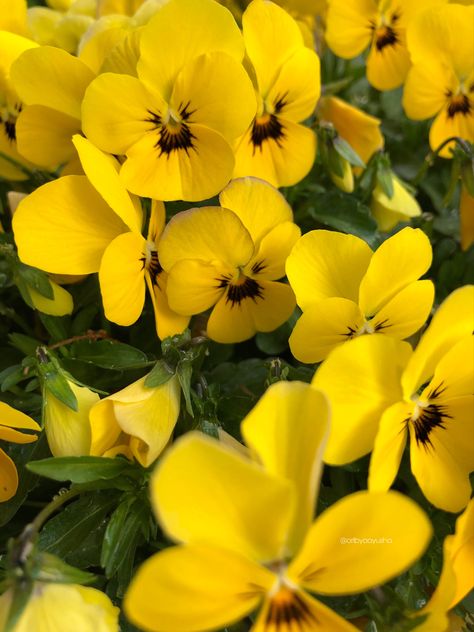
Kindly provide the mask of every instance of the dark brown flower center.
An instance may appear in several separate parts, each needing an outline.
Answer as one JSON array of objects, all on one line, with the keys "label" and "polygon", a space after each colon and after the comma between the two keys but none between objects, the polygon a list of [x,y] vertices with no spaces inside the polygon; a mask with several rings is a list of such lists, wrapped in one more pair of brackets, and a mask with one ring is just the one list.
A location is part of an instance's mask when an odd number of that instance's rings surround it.
[{"label": "dark brown flower center", "polygon": [[190,102],[179,106],[177,119],[170,117],[164,122],[161,114],[148,110],[150,116],[144,121],[152,123],[154,129],[158,130],[158,139],[154,145],[159,151],[159,156],[165,154],[169,157],[170,154],[175,151],[184,150],[188,156],[190,150],[197,151],[195,145],[196,136],[192,133],[188,122],[194,111],[190,110]]},{"label": "dark brown flower center", "polygon": [[250,277],[242,276],[236,281],[232,280],[230,276],[224,275],[218,279],[217,278],[219,288],[227,288],[226,303],[231,303],[231,307],[241,304],[244,300],[249,298],[255,302],[259,299],[263,299],[263,288],[259,283]]}]

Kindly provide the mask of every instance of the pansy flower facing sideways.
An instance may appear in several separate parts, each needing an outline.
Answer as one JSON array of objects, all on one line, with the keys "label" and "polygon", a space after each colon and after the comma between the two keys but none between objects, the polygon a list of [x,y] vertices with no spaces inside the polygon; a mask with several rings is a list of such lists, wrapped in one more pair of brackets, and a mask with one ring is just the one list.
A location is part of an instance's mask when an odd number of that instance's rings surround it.
[{"label": "pansy flower facing sideways", "polygon": [[210,198],[221,190],[232,177],[234,158],[231,143],[244,132],[255,115],[256,101],[251,82],[241,63],[245,51],[242,36],[230,12],[212,0],[172,0],[163,6],[144,28],[140,41],[140,57],[137,67],[138,77],[108,73],[101,74],[88,88],[83,103],[83,131],[102,150],[127,157],[120,171],[121,178],[129,190],[136,194],[162,200],[180,200],[195,201]]},{"label": "pansy flower facing sideways", "polygon": [[311,231],[300,238],[287,259],[286,268],[288,279],[295,293],[298,304],[303,311],[293,330],[289,340],[292,353],[299,361],[311,363],[323,360],[331,350],[353,338],[366,334],[380,333],[403,340],[416,332],[425,322],[429,315],[434,297],[434,287],[432,281],[419,279],[431,265],[432,251],[429,239],[421,230],[407,227],[388,239],[374,253],[363,240],[352,235],[322,230]]},{"label": "pansy flower facing sideways", "polygon": [[438,8],[447,0],[365,0],[328,0],[326,39],[331,50],[340,57],[350,59],[359,56],[370,45],[367,61],[367,79],[378,90],[391,90],[403,84],[411,63],[406,41],[406,31],[408,26],[418,12],[428,7],[434,6]]},{"label": "pansy flower facing sideways", "polygon": [[[0,440],[13,443],[22,444],[32,443],[37,440],[37,435],[22,431],[41,431],[40,426],[32,419],[20,411],[15,409],[3,402],[0,402]],[[18,475],[16,467],[12,459],[0,448],[0,502],[5,502],[14,496],[18,487]]]},{"label": "pansy flower facing sideways", "polygon": [[166,296],[166,275],[162,270],[158,257],[158,242],[166,220],[162,202],[153,202],[147,240],[142,236],[143,214],[139,199],[127,192],[119,177],[119,163],[113,158],[104,154],[83,137],[76,135],[74,141],[86,176],[64,176],[37,189],[20,203],[13,218],[13,228],[20,258],[24,262],[52,273],[78,275],[98,272],[106,318],[123,326],[131,325],[139,318],[144,306],[147,285],[152,299],[158,336],[162,338],[183,331],[189,319],[170,311]]},{"label": "pansy flower facing sideways", "polygon": [[[301,382],[281,382],[270,387],[242,424],[242,433],[252,456],[247,456],[195,431],[180,439],[169,449],[152,476],[151,487],[152,503],[162,528],[178,544],[151,557],[138,571],[129,588],[124,604],[126,614],[135,625],[149,631],[197,632],[222,628],[257,610],[252,632],[276,632],[353,631],[357,629],[310,594],[339,595],[360,592],[391,579],[407,569],[424,551],[431,536],[431,526],[426,516],[413,501],[396,492],[375,493],[357,492],[335,503],[313,522],[313,514],[321,470],[321,455],[328,430],[328,405],[322,393]],[[346,538],[385,538],[391,541],[385,546],[360,546],[344,542]]]},{"label": "pansy flower facing sideways", "polygon": [[255,176],[263,179],[278,187],[292,185],[298,182],[311,170],[316,154],[316,137],[313,131],[300,123],[313,114],[320,92],[320,64],[317,54],[305,46],[302,33],[294,19],[281,8],[271,2],[253,1],[245,11],[242,21],[246,52],[251,64],[250,73],[255,85],[258,102],[257,113],[246,133],[235,144],[236,162],[234,177]]},{"label": "pansy flower facing sideways", "polygon": [[[430,146],[434,150],[450,138],[455,136],[474,143],[474,6],[461,6],[454,3],[446,6],[420,13],[408,29],[408,46],[413,63],[404,88],[403,101],[404,108],[408,117],[417,120],[435,117],[430,130]],[[448,143],[438,152],[443,157],[450,158],[453,143]]]},{"label": "pansy flower facing sideways", "polygon": [[213,340],[224,343],[239,342],[250,338],[258,331],[266,332],[274,330],[290,317],[296,305],[294,294],[289,285],[275,281],[285,276],[285,261],[292,247],[300,235],[300,229],[293,222],[293,213],[285,198],[273,187],[265,181],[250,177],[233,180],[220,195],[221,207],[200,207],[179,213],[171,219],[160,240],[160,261],[168,276],[167,292],[170,308],[181,314],[198,314],[213,307],[207,326],[207,334]]},{"label": "pansy flower facing sideways", "polygon": [[410,444],[411,470],[425,496],[433,505],[446,511],[457,512],[465,507],[471,495],[469,474],[474,468],[474,420],[473,416],[474,346],[472,327],[474,316],[474,286],[464,286],[451,294],[442,304],[413,353],[409,344],[386,336],[377,335],[361,337],[333,351],[315,374],[313,384],[325,392],[332,404],[332,431],[324,457],[327,463],[339,465],[353,461],[372,451],[369,472],[369,490],[380,492],[389,488],[395,480],[406,443]]}]

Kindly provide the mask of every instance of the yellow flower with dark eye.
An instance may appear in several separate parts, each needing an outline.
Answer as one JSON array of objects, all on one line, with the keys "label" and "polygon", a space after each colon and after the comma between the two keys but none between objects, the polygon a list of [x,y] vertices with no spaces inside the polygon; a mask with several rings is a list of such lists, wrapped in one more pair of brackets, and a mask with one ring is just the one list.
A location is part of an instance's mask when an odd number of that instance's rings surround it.
[{"label": "yellow flower with dark eye", "polygon": [[22,108],[22,104],[11,80],[10,73],[12,64],[24,51],[37,46],[33,41],[16,34],[0,30],[0,153],[6,157],[0,156],[0,177],[12,181],[28,179],[28,173],[22,170],[21,165],[31,169],[32,165],[18,152],[17,143],[17,132],[16,128],[17,120]]},{"label": "yellow flower with dark eye", "polygon": [[406,42],[406,29],[417,13],[425,8],[442,4],[448,0],[375,0],[328,0],[326,39],[329,46],[335,54],[346,59],[357,57],[370,45],[367,63],[367,79],[378,90],[390,90],[399,86],[404,82],[410,65],[410,58]]},{"label": "yellow flower with dark eye", "polygon": [[258,97],[258,107],[257,114],[248,130],[235,144],[236,162],[234,177],[251,175],[261,178],[278,187],[293,185],[304,177],[312,167],[316,151],[316,138],[314,132],[299,123],[313,114],[320,92],[319,60],[315,52],[305,47],[302,34],[296,22],[282,9],[273,3],[254,0],[243,14],[243,32],[247,54],[252,66],[251,71]]},{"label": "yellow flower with dark eye", "polygon": [[[434,150],[451,137],[457,137],[474,143],[474,6],[467,7],[451,4],[420,13],[408,30],[408,47],[413,63],[404,88],[403,103],[407,116],[417,120],[435,117],[430,130],[430,146]],[[453,143],[447,143],[438,154],[450,159]]]},{"label": "yellow flower with dark eye", "polygon": [[170,307],[180,314],[197,314],[213,307],[207,326],[207,333],[211,339],[227,343],[244,341],[259,331],[267,332],[275,329],[289,318],[295,307],[294,295],[289,285],[275,281],[284,276],[285,260],[300,234],[298,226],[294,224],[292,211],[283,196],[267,182],[253,178],[243,178],[232,181],[220,195],[221,207],[202,207],[179,213],[171,219],[160,242],[160,262],[169,275],[167,290]]},{"label": "yellow flower with dark eye", "polygon": [[252,458],[199,433],[188,433],[169,449],[152,475],[151,496],[153,506],[164,531],[178,544],[153,556],[144,563],[132,581],[124,600],[125,613],[136,626],[149,631],[197,632],[221,629],[257,610],[252,632],[296,631],[301,632],[355,632],[356,628],[310,593],[332,596],[360,592],[393,578],[405,570],[422,554],[431,536],[431,526],[426,516],[412,500],[395,492],[373,494],[363,491],[348,496],[334,504],[312,522],[321,471],[321,454],[328,429],[328,405],[321,392],[302,382],[280,382],[270,387],[242,424],[242,432]]},{"label": "yellow flower with dark eye", "polygon": [[[41,431],[40,426],[32,419],[23,413],[15,409],[3,402],[0,402],[0,440],[8,442],[22,444],[31,443],[37,440],[37,435],[21,432],[25,430]],[[14,463],[10,457],[0,448],[0,502],[5,502],[14,496],[18,487],[18,474]]]},{"label": "yellow flower with dark eye", "polygon": [[287,275],[303,313],[294,328],[289,341],[292,353],[298,360],[309,363],[322,361],[331,350],[356,337],[367,334],[381,333],[400,339],[408,338],[424,324],[429,315],[434,297],[434,287],[431,281],[418,279],[430,268],[432,257],[431,245],[426,235],[419,229],[406,228],[387,240],[374,252],[363,240],[352,235],[322,230],[312,231],[304,235],[295,245],[287,260],[286,269]]},{"label": "yellow flower with dark eye", "polygon": [[327,463],[339,465],[353,461],[372,451],[369,473],[369,490],[378,492],[389,489],[395,479],[405,446],[409,442],[412,471],[423,493],[432,504],[447,511],[458,512],[466,506],[472,493],[468,474],[474,469],[474,398],[472,386],[474,381],[474,339],[472,335],[474,316],[474,286],[466,286],[452,293],[439,308],[414,352],[408,344],[385,336],[377,335],[360,337],[333,351],[317,371],[312,383],[327,394],[332,408],[332,430],[324,458]]},{"label": "yellow flower with dark eye", "polygon": [[67,163],[72,163],[67,167],[70,173],[81,173],[76,151],[72,142],[73,135],[81,132],[81,105],[85,90],[94,77],[94,73],[79,59],[61,49],[48,46],[42,46],[25,51],[11,67],[11,79],[22,105],[22,110],[17,120],[16,131],[19,152],[30,161],[46,169],[55,169]]},{"label": "yellow flower with dark eye", "polygon": [[139,318],[144,306],[147,286],[152,299],[158,336],[162,338],[183,331],[189,319],[170,311],[166,297],[166,275],[162,270],[158,257],[159,239],[165,223],[165,210],[162,202],[153,202],[147,239],[142,236],[143,214],[139,200],[127,192],[118,175],[119,163],[113,158],[104,154],[83,137],[76,135],[73,140],[86,176],[65,176],[37,189],[20,203],[13,219],[13,228],[20,258],[25,263],[56,274],[82,275],[98,272],[106,317],[123,326],[131,325]]},{"label": "yellow flower with dark eye", "polygon": [[128,156],[119,175],[129,190],[137,194],[163,200],[200,200],[212,197],[226,185],[232,176],[234,158],[231,144],[247,127],[255,114],[256,104],[252,85],[241,63],[244,51],[242,36],[230,12],[212,0],[172,0],[163,6],[144,28],[140,40],[140,57],[137,68],[138,77],[108,73],[101,74],[88,88],[83,103],[83,128],[88,138],[104,151]]}]

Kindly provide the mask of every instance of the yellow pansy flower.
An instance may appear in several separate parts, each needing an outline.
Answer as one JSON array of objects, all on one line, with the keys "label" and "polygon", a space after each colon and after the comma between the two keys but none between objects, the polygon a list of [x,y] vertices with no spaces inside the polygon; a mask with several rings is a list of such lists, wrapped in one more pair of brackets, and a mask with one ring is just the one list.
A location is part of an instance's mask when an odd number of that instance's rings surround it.
[{"label": "yellow pansy flower", "polygon": [[81,132],[81,104],[86,88],[94,78],[94,74],[82,61],[63,50],[48,46],[41,46],[27,51],[18,57],[11,69],[11,79],[22,105],[22,111],[18,117],[16,126],[18,149],[21,154],[32,162],[48,169],[54,169],[78,158],[72,140],[73,135]]},{"label": "yellow pansy flower", "polygon": [[332,464],[343,464],[355,460],[372,451],[369,474],[369,489],[375,491],[387,490],[395,479],[406,443],[410,443],[411,469],[423,493],[432,504],[447,511],[456,512],[465,508],[471,493],[469,474],[474,468],[474,429],[472,384],[474,377],[474,340],[472,336],[472,325],[474,318],[474,286],[466,286],[452,293],[441,305],[413,354],[410,345],[385,336],[377,335],[360,337],[333,351],[317,371],[312,383],[328,395],[332,408],[332,431],[325,454],[325,461]]},{"label": "yellow pansy flower", "polygon": [[[23,430],[41,431],[40,426],[32,419],[23,413],[0,401],[0,440],[8,442],[22,444],[31,443],[37,440],[37,436],[21,432]],[[10,457],[0,448],[0,502],[5,502],[14,496],[18,487],[18,474],[14,463]]]},{"label": "yellow pansy flower", "polygon": [[256,104],[252,85],[241,63],[243,55],[243,39],[230,12],[212,0],[170,0],[143,29],[140,40],[140,57],[137,68],[138,77],[108,73],[101,74],[87,89],[83,104],[83,128],[86,136],[104,151],[128,156],[119,175],[129,190],[137,194],[163,200],[200,200],[212,197],[229,182],[235,164],[231,144],[247,127],[255,114]]},{"label": "yellow pansy flower", "polygon": [[419,11],[432,6],[437,8],[448,0],[380,0],[328,0],[326,40],[332,51],[341,58],[350,59],[359,56],[370,45],[367,61],[367,79],[378,90],[391,90],[403,84],[411,63],[406,41],[406,29]]},{"label": "yellow pansy flower", "polygon": [[[49,632],[54,629],[64,632],[119,632],[118,618],[119,610],[104,593],[96,589],[73,584],[48,583],[36,582],[33,587],[32,593],[23,611],[13,626],[8,627],[9,632]],[[7,621],[9,610],[13,600],[13,590],[7,590],[0,598],[0,632],[4,632]]]},{"label": "yellow pansy flower", "polygon": [[[280,383],[270,387],[242,424],[243,435],[252,455],[251,459],[222,443],[194,432],[178,440],[168,451],[153,474],[151,482],[152,503],[164,531],[178,544],[155,555],[145,562],[132,581],[124,602],[125,612],[134,624],[151,631],[197,632],[222,628],[259,609],[252,632],[266,632],[281,629],[308,631],[354,632],[356,628],[310,594],[338,595],[363,591],[403,572],[421,555],[431,536],[431,527],[426,517],[413,501],[395,492],[374,494],[359,492],[338,501],[312,522],[321,468],[321,454],[328,428],[328,406],[323,394],[302,382]],[[391,540],[385,547],[354,544],[384,537]]]},{"label": "yellow pansy flower", "polygon": [[274,3],[253,0],[243,15],[243,32],[247,54],[252,66],[251,71],[258,97],[257,113],[246,133],[236,143],[235,149],[236,161],[234,177],[251,175],[261,178],[278,187],[293,185],[304,177],[312,167],[316,152],[316,137],[313,131],[299,123],[313,114],[320,92],[320,65],[316,53],[305,46],[300,29],[291,16]]},{"label": "yellow pansy flower", "polygon": [[119,163],[114,159],[104,154],[84,138],[76,135],[73,140],[86,176],[65,176],[39,188],[21,202],[13,218],[13,228],[20,258],[24,262],[52,273],[78,275],[98,272],[106,318],[123,326],[132,325],[143,311],[147,286],[152,299],[158,335],[162,338],[182,331],[190,320],[169,310],[166,294],[167,279],[158,260],[158,242],[165,223],[165,211],[162,203],[153,203],[147,240],[141,235],[143,216],[139,200],[127,192],[118,176]]},{"label": "yellow pansy flower", "polygon": [[362,239],[355,236],[322,230],[311,231],[300,238],[287,259],[286,268],[287,275],[303,313],[294,328],[289,340],[291,351],[298,360],[309,363],[322,361],[335,348],[353,338],[366,334],[382,333],[402,340],[414,334],[425,322],[429,315],[434,297],[434,286],[430,280],[418,280],[431,267],[432,249],[428,237],[419,229],[406,228],[384,242],[374,253]]},{"label": "yellow pansy flower", "polygon": [[177,375],[173,377],[164,384],[157,387],[148,388],[144,385],[145,377],[133,383],[120,391],[97,402],[90,411],[90,420],[92,440],[90,454],[96,456],[114,456],[121,453],[130,458],[134,458],[144,467],[149,467],[158,457],[169,441],[179,415],[181,391]]},{"label": "yellow pansy flower", "polygon": [[362,160],[366,165],[374,153],[384,147],[384,138],[380,130],[381,120],[366,113],[352,105],[335,96],[328,96],[321,99],[318,105],[318,118],[323,121],[331,123],[339,134],[354,150]]},{"label": "yellow pansy flower", "polygon": [[[28,173],[20,169],[23,164],[28,170],[33,166],[18,152],[17,143],[16,123],[22,107],[21,101],[11,81],[10,73],[13,62],[26,50],[37,46],[34,42],[17,34],[4,31],[0,31],[0,177],[11,181],[24,180],[28,178]],[[11,163],[7,158],[13,159]]]},{"label": "yellow pansy flower", "polygon": [[[448,626],[452,615],[447,613],[452,609],[474,588],[474,570],[472,562],[474,558],[474,498],[468,504],[464,512],[456,519],[455,533],[446,537],[443,544],[443,565],[440,578],[434,593],[424,608],[414,614],[418,615],[428,614],[427,619],[415,629],[419,632],[443,632],[454,629]],[[456,630],[462,631],[464,622],[461,620]]]},{"label": "yellow pansy flower", "polygon": [[[474,143],[474,6],[450,5],[424,11],[414,20],[408,31],[408,46],[413,63],[404,88],[403,103],[407,116],[416,120],[436,117],[431,127],[429,139],[431,148],[435,151],[443,142],[454,136]],[[447,143],[438,154],[450,159],[453,143]]]},{"label": "yellow pansy flower", "polygon": [[220,195],[221,207],[202,207],[179,213],[171,219],[160,242],[160,262],[169,275],[167,290],[170,306],[177,312],[183,314],[197,314],[213,307],[207,326],[207,332],[210,338],[219,342],[239,342],[250,338],[258,331],[272,331],[288,319],[296,306],[294,295],[289,285],[275,281],[284,276],[285,260],[300,234],[298,226],[294,224],[292,211],[283,196],[267,182],[253,178],[234,179]]},{"label": "yellow pansy flower", "polygon": [[372,192],[371,207],[371,211],[374,218],[380,231],[389,231],[402,221],[408,221],[413,218],[421,216],[422,211],[415,197],[409,192],[392,172],[391,177],[393,190],[393,194],[390,198],[378,182]]}]

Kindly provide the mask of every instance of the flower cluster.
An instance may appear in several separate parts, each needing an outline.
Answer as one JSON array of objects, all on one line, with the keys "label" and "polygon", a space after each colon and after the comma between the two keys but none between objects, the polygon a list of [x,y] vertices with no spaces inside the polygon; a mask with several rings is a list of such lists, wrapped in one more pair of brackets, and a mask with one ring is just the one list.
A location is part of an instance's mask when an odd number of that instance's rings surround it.
[{"label": "flower cluster", "polygon": [[0,18],[0,287],[2,354],[0,369],[0,503],[0,525],[8,525],[0,542],[0,632],[116,632],[133,628],[155,632],[198,632],[236,629],[257,632],[345,632],[367,629],[443,632],[471,624],[474,509],[470,476],[474,469],[474,277],[471,272],[474,236],[474,6],[446,0],[49,0],[31,3],[14,0]]}]

